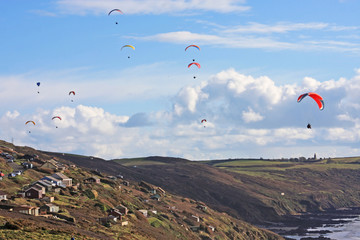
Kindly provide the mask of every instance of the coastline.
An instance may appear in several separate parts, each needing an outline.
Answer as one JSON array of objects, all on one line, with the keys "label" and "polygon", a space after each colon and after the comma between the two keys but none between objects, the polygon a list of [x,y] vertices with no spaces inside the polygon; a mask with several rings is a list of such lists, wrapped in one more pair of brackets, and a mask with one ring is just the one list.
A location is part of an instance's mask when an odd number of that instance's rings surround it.
[{"label": "coastline", "polygon": [[[299,215],[285,216],[281,222],[277,223],[268,222],[268,225],[263,225],[261,227],[272,231],[282,236],[287,240],[329,240],[335,238],[330,238],[325,235],[335,234],[338,229],[336,228],[344,226],[353,222],[357,219],[359,219],[360,213],[360,207],[347,207],[349,208],[327,209],[320,211],[307,213],[303,213]],[[343,238],[337,238],[340,239],[345,239]]]}]

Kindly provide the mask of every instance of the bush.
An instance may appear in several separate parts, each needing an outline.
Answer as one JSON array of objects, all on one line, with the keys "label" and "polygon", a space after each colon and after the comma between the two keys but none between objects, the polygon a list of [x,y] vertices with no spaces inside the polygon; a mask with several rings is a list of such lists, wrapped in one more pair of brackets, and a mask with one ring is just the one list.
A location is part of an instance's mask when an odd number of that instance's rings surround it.
[{"label": "bush", "polygon": [[84,191],[84,194],[90,199],[95,199],[95,196],[91,189],[88,189]]}]

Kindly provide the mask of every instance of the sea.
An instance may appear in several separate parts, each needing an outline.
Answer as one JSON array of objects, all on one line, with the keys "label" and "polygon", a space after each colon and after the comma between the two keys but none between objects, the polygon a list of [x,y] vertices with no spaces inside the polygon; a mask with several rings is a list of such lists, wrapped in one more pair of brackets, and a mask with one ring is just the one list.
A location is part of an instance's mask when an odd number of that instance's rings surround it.
[{"label": "sea", "polygon": [[308,228],[306,232],[300,235],[296,234],[292,235],[282,235],[287,239],[301,240],[302,239],[320,239],[343,240],[360,240],[360,216],[356,217],[350,218],[337,218],[331,219],[336,222],[343,222],[336,224],[324,224],[321,226],[312,228]]}]

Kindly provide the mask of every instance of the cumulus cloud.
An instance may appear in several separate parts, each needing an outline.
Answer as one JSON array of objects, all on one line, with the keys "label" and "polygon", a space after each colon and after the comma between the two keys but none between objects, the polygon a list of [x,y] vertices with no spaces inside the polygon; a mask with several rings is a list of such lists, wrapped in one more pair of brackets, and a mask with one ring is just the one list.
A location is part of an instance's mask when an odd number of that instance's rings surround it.
[{"label": "cumulus cloud", "polygon": [[249,106],[248,111],[242,111],[242,117],[245,122],[245,123],[261,121],[264,117],[260,115],[261,114],[254,112]]},{"label": "cumulus cloud", "polygon": [[[5,140],[14,139],[17,145],[27,145],[44,150],[77,153],[108,158],[133,157],[155,155],[177,156],[193,159],[207,159],[237,157],[293,157],[304,156],[311,149],[310,157],[314,152],[314,143],[322,152],[317,156],[332,156],[351,152],[355,153],[360,152],[356,145],[360,138],[360,115],[352,101],[359,101],[357,91],[359,74],[350,79],[343,78],[321,82],[311,77],[305,77],[301,84],[279,85],[272,79],[266,76],[255,77],[242,74],[233,69],[229,69],[220,72],[199,85],[182,87],[175,96],[171,97],[173,108],[149,112],[136,112],[130,116],[111,113],[100,107],[83,105],[57,107],[48,109],[39,108],[32,113],[15,110],[4,112],[0,119],[1,133]],[[303,93],[305,88],[310,91],[315,90],[324,96],[326,108],[321,112],[312,101],[297,103],[297,96]],[[24,126],[26,120],[36,121],[36,126]],[[55,123],[50,119],[54,116],[61,116],[62,120]],[[309,120],[313,124],[313,130],[305,128]],[[201,121],[204,117],[207,121],[205,129]],[[270,149],[278,149],[277,155]]]}]

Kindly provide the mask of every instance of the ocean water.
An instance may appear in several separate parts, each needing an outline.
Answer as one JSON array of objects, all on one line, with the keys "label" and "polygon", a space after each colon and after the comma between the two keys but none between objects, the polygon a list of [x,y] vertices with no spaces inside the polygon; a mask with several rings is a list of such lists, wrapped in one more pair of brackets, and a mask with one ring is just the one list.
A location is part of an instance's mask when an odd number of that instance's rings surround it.
[{"label": "ocean water", "polygon": [[[289,235],[283,236],[293,239],[300,240],[301,238],[308,237],[313,237],[313,238],[322,236],[325,237],[329,238],[333,240],[360,240],[360,216],[356,218],[344,218],[332,219],[335,220],[343,220],[348,221],[350,222],[340,224],[330,225],[324,225],[320,227],[313,228],[307,229],[308,234],[299,236],[300,235]],[[328,233],[320,233],[317,231],[331,231]]]}]

